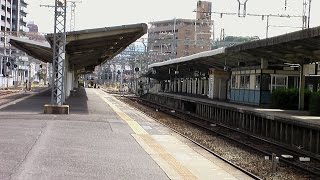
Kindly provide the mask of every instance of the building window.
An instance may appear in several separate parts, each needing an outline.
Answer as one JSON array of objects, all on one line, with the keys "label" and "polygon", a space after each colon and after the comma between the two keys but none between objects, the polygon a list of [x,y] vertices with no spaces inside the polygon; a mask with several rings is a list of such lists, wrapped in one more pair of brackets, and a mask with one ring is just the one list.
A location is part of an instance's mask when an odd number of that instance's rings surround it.
[{"label": "building window", "polygon": [[255,78],[255,89],[260,89],[261,80],[261,76],[260,75],[256,75]]},{"label": "building window", "polygon": [[288,76],[288,86],[286,87],[291,88],[299,88],[299,78],[300,80],[299,76]]},{"label": "building window", "polygon": [[272,76],[271,80],[271,84],[272,90],[274,90],[280,88],[284,89],[287,88],[287,81],[288,77],[286,76],[276,75],[278,76]]},{"label": "building window", "polygon": [[236,77],[237,76],[233,75],[231,77],[231,88],[235,89],[236,87],[237,89],[236,84]]},{"label": "building window", "polygon": [[240,88],[245,89],[249,89],[250,85],[250,75],[241,75],[240,78]]}]

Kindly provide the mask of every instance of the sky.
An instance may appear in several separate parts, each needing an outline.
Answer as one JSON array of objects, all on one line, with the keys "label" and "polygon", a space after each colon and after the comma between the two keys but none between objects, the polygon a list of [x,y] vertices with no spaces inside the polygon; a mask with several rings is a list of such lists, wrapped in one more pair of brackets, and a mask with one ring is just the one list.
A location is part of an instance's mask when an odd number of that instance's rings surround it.
[{"label": "sky", "polygon": [[[196,8],[197,0],[106,0],[82,0],[82,3],[77,4],[76,13],[76,30],[88,29],[129,24],[142,23],[146,23],[154,21],[165,20],[177,18],[194,19],[196,14],[193,12]],[[258,36],[261,38],[266,38],[266,29],[267,25],[266,18],[264,20],[260,17],[247,16],[244,18],[232,15],[223,15],[222,18],[217,14],[213,15],[215,36],[219,38],[222,27],[226,36]],[[303,0],[247,0],[247,13],[254,14],[288,14],[302,16]],[[27,21],[34,21],[39,27],[39,31],[43,33],[53,32],[53,8],[40,7],[40,4],[53,5],[55,0],[27,0],[29,13],[27,17]],[[302,25],[302,18],[286,18],[270,17],[269,22],[269,37],[278,35],[294,31],[299,30]],[[212,4],[212,11],[219,12],[223,12],[238,13],[238,0],[211,0]],[[320,26],[320,0],[312,0],[311,13],[311,27]],[[70,17],[70,9],[68,9],[68,20]],[[67,29],[69,29],[69,19],[67,22]],[[275,27],[278,26],[291,26],[290,28],[286,27]],[[285,9],[285,1],[287,1],[286,11]]]}]

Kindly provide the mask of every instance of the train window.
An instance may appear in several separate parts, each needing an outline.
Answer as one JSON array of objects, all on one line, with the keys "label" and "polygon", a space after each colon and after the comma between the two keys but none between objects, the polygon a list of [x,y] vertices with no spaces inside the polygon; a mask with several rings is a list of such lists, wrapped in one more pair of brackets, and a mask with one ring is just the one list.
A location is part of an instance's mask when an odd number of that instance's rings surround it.
[{"label": "train window", "polygon": [[287,85],[288,80],[288,76],[274,75],[273,75],[271,79],[271,84],[272,90],[274,90],[280,88],[287,88],[288,84]]},{"label": "train window", "polygon": [[271,82],[271,78],[269,74],[263,74],[261,78],[261,90],[264,91],[269,91],[270,89]]},{"label": "train window", "polygon": [[250,75],[241,75],[240,78],[240,88],[245,89],[249,89],[250,85]]},{"label": "train window", "polygon": [[231,88],[235,89],[236,87],[236,77],[237,76],[233,75],[231,77]]},{"label": "train window", "polygon": [[260,89],[261,80],[261,76],[260,75],[256,75],[255,78],[255,89]]}]

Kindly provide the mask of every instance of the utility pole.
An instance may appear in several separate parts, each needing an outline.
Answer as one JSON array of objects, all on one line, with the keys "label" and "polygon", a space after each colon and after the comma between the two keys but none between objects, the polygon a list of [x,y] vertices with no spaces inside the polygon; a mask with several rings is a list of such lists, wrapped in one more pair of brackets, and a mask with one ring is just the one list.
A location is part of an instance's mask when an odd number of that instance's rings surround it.
[{"label": "utility pole", "polygon": [[[261,17],[263,21],[264,20],[266,16],[267,21],[266,24],[267,22],[266,29],[266,38],[270,37],[269,36],[270,19],[270,17],[285,18],[300,18],[302,17],[303,19],[303,16],[293,15],[287,15],[271,14],[246,14],[249,16],[254,16]],[[292,27],[290,26],[276,26],[279,27]],[[295,26],[294,28],[296,28]]]},{"label": "utility pole", "polygon": [[[245,17],[246,15],[246,9],[247,1],[249,0],[237,0],[239,5],[238,8],[238,17]],[[241,9],[243,7],[242,11],[241,13]]]},{"label": "utility pole", "polygon": [[268,38],[269,30],[269,20],[270,16],[267,16],[267,20],[266,33],[266,40]]},{"label": "utility pole", "polygon": [[310,24],[311,8],[311,1],[313,0],[303,0],[303,7],[302,22],[302,29],[310,28]]},{"label": "utility pole", "polygon": [[[141,74],[142,76],[143,71],[147,69],[147,67],[149,64],[150,63],[146,62],[148,59],[147,45],[144,38],[143,40],[142,38],[142,42],[144,49],[143,62],[140,62],[141,70],[140,68]],[[142,65],[143,63],[145,66],[144,68]]]},{"label": "utility pole", "polygon": [[173,33],[173,41],[172,50],[173,56],[172,56],[174,60],[176,58],[177,52],[176,53],[177,49],[177,42],[176,35],[177,37],[176,32],[176,18],[174,18],[174,22]]},{"label": "utility pole", "polygon": [[303,0],[303,7],[302,22],[302,29],[306,29],[307,27],[307,16],[306,18],[307,10],[307,0]]},{"label": "utility pole", "polygon": [[[68,1],[65,3],[71,3],[70,8],[71,9],[70,12],[70,31],[75,31],[76,25],[76,4],[78,3],[82,3],[82,1]],[[55,8],[55,6],[51,5],[40,5],[40,7]]]},{"label": "utility pole", "polygon": [[[268,38],[269,29],[270,25],[270,17],[290,18],[302,18],[303,23],[301,27],[300,28],[304,29],[308,27],[309,27],[310,21],[311,4],[311,0],[307,0],[303,0],[303,14],[301,15],[293,15],[285,14],[287,15],[279,14],[251,14],[247,13],[246,8],[246,4],[248,0],[237,0],[239,4],[239,6],[238,13],[229,12],[225,12],[207,11],[209,12],[201,11],[192,11],[195,12],[208,13],[212,14],[216,14],[220,15],[220,19],[221,17],[222,19],[223,15],[236,15],[239,17],[253,16],[257,16],[262,17],[262,19],[263,21],[266,16],[267,20],[266,33],[266,38]],[[285,11],[287,8],[287,0],[285,0]],[[309,4],[309,10],[308,14],[310,15],[307,15],[307,6]],[[274,26],[277,27],[290,27],[292,26]],[[241,11],[241,7],[243,7],[243,10],[241,14]],[[307,3],[307,1],[309,1],[309,3]],[[292,27],[294,28],[296,28],[297,27]]]},{"label": "utility pole", "polygon": [[75,19],[76,21],[75,15],[76,15],[75,11],[76,7],[76,3],[82,3],[82,1],[69,1],[67,2],[71,3],[71,10],[70,25],[70,31],[75,31],[76,26],[76,22]]},{"label": "utility pole", "polygon": [[55,12],[54,25],[53,58],[53,73],[52,82],[53,80],[52,96],[51,103],[55,105],[61,105],[63,104],[65,99],[64,94],[64,71],[65,57],[66,35],[66,0],[55,0]]},{"label": "utility pole", "polygon": [[225,31],[223,27],[221,30],[220,37],[220,41],[224,41],[225,39]]},{"label": "utility pole", "polygon": [[54,21],[53,54],[53,62],[52,66],[53,70],[52,77],[52,87],[51,104],[54,105],[63,105],[65,99],[64,84],[64,67],[65,61],[66,31],[66,20],[67,4],[67,0],[55,0],[55,4],[54,6],[50,5],[40,5],[40,7],[43,7],[54,8]]},{"label": "utility pole", "polygon": [[[5,66],[5,62],[6,63],[8,62],[8,58],[9,59],[7,55],[6,43],[7,39],[7,19],[6,21],[7,17],[7,12],[5,9],[5,19],[4,23],[5,22],[4,26],[5,26],[3,34],[4,49],[3,64],[3,72],[6,72],[2,74],[4,75],[6,80],[5,85],[6,83],[6,88],[8,88],[8,69],[7,64]],[[5,8],[7,8],[7,1],[5,1]],[[5,69],[7,70],[4,70]]]},{"label": "utility pole", "polygon": [[311,1],[313,0],[309,0],[309,4],[308,17],[308,28],[310,28],[310,24],[311,12]]}]

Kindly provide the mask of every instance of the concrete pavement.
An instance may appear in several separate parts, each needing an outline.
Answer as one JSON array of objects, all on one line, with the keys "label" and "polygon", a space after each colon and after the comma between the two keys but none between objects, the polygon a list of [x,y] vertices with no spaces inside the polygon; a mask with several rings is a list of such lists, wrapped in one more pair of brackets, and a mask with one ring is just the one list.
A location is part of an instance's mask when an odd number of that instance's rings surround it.
[{"label": "concrete pavement", "polygon": [[70,115],[46,115],[42,113],[42,105],[50,102],[50,92],[45,92],[0,109],[0,179],[27,179],[60,179],[139,179],[251,179],[240,172],[213,157],[209,154],[180,137],[176,136],[166,128],[160,125],[153,120],[102,91],[97,89],[81,89],[75,97],[71,97],[67,102],[70,106]]},{"label": "concrete pavement", "polygon": [[[58,115],[47,115],[41,114],[42,110],[41,105],[51,101],[48,91],[37,96],[33,97],[11,106],[1,109],[0,116],[0,179],[107,179],[153,179],[155,176],[158,179],[169,179],[166,175],[139,145],[130,134],[132,131],[124,122],[120,121],[116,114],[95,94],[90,90],[88,94],[91,99],[83,98],[80,106],[72,110],[70,116]],[[82,90],[81,95],[86,94]]]}]

